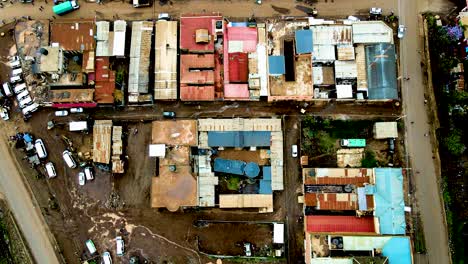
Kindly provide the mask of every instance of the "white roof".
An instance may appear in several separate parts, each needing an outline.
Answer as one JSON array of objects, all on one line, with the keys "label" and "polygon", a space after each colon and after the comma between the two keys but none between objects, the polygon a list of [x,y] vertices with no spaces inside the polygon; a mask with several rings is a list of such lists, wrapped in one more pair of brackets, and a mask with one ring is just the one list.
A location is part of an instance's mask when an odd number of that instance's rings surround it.
[{"label": "white roof", "polygon": [[351,26],[345,25],[329,25],[325,26],[311,26],[313,43],[315,45],[327,45],[348,44],[352,44],[352,30]]},{"label": "white roof", "polygon": [[165,144],[150,144],[149,147],[149,156],[152,157],[159,157],[164,158],[165,156]]},{"label": "white roof", "polygon": [[72,131],[78,131],[87,130],[88,126],[86,121],[77,121],[75,122],[70,122],[69,125],[69,130]]},{"label": "white roof", "polygon": [[122,20],[116,20],[118,21],[114,21],[114,34],[113,49],[112,54],[115,56],[124,56],[125,54],[125,46],[126,26],[126,21]]},{"label": "white roof", "polygon": [[273,226],[274,226],[273,235],[273,243],[282,244],[284,243],[284,224],[282,223],[274,223]]},{"label": "white roof", "polygon": [[338,99],[353,98],[352,87],[352,85],[336,85],[337,95],[337,97]]},{"label": "white roof", "polygon": [[99,21],[97,22],[96,23],[96,40],[99,41],[108,41],[109,39],[109,31],[110,23],[107,21]]},{"label": "white roof", "polygon": [[357,78],[357,65],[355,61],[335,61],[335,78],[339,78],[343,79],[344,78]]},{"label": "white roof", "polygon": [[398,137],[398,133],[397,122],[376,122],[374,126],[374,137],[377,139],[396,138]]},{"label": "white roof", "polygon": [[393,43],[393,30],[382,21],[357,21],[352,24],[353,34],[353,43]]},{"label": "white roof", "polygon": [[315,45],[314,43],[313,48],[312,57],[313,61],[332,61],[336,60],[335,47],[334,45]]}]

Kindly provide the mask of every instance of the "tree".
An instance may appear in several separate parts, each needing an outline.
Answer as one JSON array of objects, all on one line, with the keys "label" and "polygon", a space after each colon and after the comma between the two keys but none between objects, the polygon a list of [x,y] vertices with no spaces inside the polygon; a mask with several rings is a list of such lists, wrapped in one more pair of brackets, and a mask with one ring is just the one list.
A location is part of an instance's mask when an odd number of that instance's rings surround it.
[{"label": "tree", "polygon": [[462,155],[466,148],[462,141],[462,132],[458,129],[453,129],[449,134],[444,140],[444,144],[448,151],[453,155],[457,156]]},{"label": "tree", "polygon": [[371,150],[366,150],[364,157],[361,162],[362,167],[365,168],[373,168],[378,166],[378,163],[375,157],[375,153]]}]

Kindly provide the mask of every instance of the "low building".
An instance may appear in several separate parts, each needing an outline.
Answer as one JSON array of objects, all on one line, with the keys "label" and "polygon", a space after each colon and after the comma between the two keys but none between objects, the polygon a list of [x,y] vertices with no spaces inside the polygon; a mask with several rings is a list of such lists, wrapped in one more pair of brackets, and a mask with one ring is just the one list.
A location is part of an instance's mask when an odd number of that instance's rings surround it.
[{"label": "low building", "polygon": [[111,144],[112,124],[112,120],[95,120],[93,128],[93,162],[97,163],[108,164],[110,163],[111,153]]},{"label": "low building", "polygon": [[155,65],[154,69],[155,73],[154,86],[154,100],[177,100],[177,32],[178,34],[177,25],[177,21],[172,21],[160,20],[156,22],[155,51]]},{"label": "low building", "polygon": [[394,138],[398,138],[398,131],[397,122],[375,122],[373,130],[375,139],[383,139]]},{"label": "low building", "polygon": [[96,102],[99,104],[114,104],[115,80],[115,71],[109,69],[109,57],[97,57],[95,66],[96,70],[95,75],[95,93],[94,97]]},{"label": "low building", "polygon": [[78,20],[68,19],[63,19],[61,20],[55,20],[50,22],[50,38],[51,46],[57,45],[65,51],[75,51],[77,52],[94,51],[96,47],[96,43],[94,35],[96,31],[96,27],[94,19],[82,19]]},{"label": "low building", "polygon": [[123,151],[122,130],[122,126],[113,126],[112,129],[112,173],[124,173],[124,162],[121,158]]}]

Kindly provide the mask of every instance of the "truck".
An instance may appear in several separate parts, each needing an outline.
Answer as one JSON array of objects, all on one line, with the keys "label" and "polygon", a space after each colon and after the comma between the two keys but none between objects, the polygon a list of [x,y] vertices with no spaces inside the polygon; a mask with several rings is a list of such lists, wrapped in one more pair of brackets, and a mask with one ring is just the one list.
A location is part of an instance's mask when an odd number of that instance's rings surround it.
[{"label": "truck", "polygon": [[57,15],[63,15],[73,11],[74,10],[78,9],[80,7],[75,0],[70,0],[72,1],[66,1],[57,5],[53,6],[53,12]]},{"label": "truck", "polygon": [[88,125],[86,121],[73,121],[69,123],[69,131],[87,131],[88,129]]},{"label": "truck", "polygon": [[366,145],[366,140],[364,139],[341,139],[340,141],[340,145],[343,147],[351,147],[349,148],[357,147],[355,148],[365,147]]}]

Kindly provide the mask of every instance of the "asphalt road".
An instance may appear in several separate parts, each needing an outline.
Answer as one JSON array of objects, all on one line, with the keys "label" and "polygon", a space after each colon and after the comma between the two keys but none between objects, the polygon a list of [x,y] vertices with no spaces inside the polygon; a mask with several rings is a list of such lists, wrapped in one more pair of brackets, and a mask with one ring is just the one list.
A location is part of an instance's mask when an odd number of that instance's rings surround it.
[{"label": "asphalt road", "polygon": [[4,193],[20,228],[37,263],[45,263],[52,264],[59,263],[53,246],[49,238],[50,233],[41,212],[36,208],[30,194],[26,188],[18,169],[16,161],[11,158],[5,139],[2,137],[0,140],[0,190]]},{"label": "asphalt road", "polygon": [[422,51],[423,44],[418,17],[420,13],[428,10],[437,11],[447,9],[446,1],[436,0],[420,0],[416,1],[400,0],[400,21],[407,26],[406,35],[400,44],[400,61],[402,68],[402,75],[411,78],[402,82],[402,90],[404,110],[406,121],[406,144],[409,154],[413,171],[413,177],[416,193],[415,193],[423,226],[427,250],[426,256],[417,255],[414,262],[437,264],[451,262],[448,244],[448,237],[439,182],[440,176],[435,166],[433,158],[431,137],[426,137],[424,133],[430,133],[431,127],[428,123],[427,109],[424,103],[425,87],[423,81],[423,73],[420,65],[421,55],[418,51]]}]

